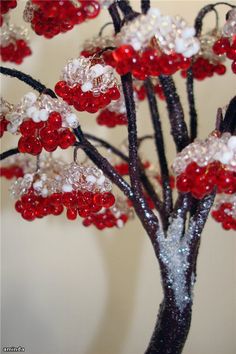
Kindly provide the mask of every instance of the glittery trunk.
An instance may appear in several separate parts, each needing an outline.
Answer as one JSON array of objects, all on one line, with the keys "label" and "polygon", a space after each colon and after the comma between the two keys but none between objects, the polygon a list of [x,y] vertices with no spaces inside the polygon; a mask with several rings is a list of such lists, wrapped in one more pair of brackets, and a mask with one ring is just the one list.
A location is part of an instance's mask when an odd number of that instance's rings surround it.
[{"label": "glittery trunk", "polygon": [[145,354],[178,354],[182,353],[188,333],[190,328],[192,311],[191,308],[191,304],[185,307],[184,311],[180,312],[172,300],[166,297],[161,304],[155,328],[148,347]]}]

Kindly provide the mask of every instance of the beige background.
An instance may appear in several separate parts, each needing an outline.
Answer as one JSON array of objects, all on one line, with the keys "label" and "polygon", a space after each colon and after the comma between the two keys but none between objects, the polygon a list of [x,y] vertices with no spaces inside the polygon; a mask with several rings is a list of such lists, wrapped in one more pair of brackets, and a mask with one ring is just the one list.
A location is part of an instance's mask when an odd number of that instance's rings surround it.
[{"label": "beige background", "polygon": [[[48,218],[30,223],[23,221],[13,209],[13,202],[9,198],[7,190],[9,183],[3,180],[2,190],[2,346],[20,345],[25,347],[28,354],[136,354],[144,352],[152,332],[159,304],[162,297],[158,267],[150,243],[137,220],[129,223],[123,230],[101,232],[81,227],[80,221],[72,222],[66,221],[65,216]],[[195,289],[195,299],[191,332],[183,354],[236,354],[235,329],[236,322],[235,313],[235,233],[224,231],[210,218],[202,238],[202,243],[198,266],[198,282]],[[58,81],[61,69],[69,57],[75,57],[78,53],[79,45],[87,38],[97,33],[100,27],[109,18],[105,10],[98,19],[82,25],[67,33],[48,41],[31,33],[33,56],[25,61],[21,69],[51,87]],[[200,118],[200,134],[203,138],[213,129],[215,116],[217,107],[225,105],[235,90],[235,82],[232,74],[221,78],[217,77],[196,84],[197,100]],[[191,23],[198,10],[207,2],[197,1],[154,1],[164,13],[181,14]],[[118,143],[125,137],[126,129],[108,130],[94,125],[94,117],[90,115],[81,115],[81,124],[87,129]],[[16,103],[28,89],[25,85],[9,78],[2,80],[3,96]],[[141,135],[150,131],[146,104],[142,104],[139,113],[139,130]],[[174,148],[169,136],[166,142],[169,158],[174,158]],[[3,138],[3,149],[16,146],[14,139]],[[164,105],[160,105],[166,133],[168,128]],[[20,12],[14,11],[12,16],[17,24],[22,22]],[[180,92],[184,95],[184,85],[178,79]],[[210,26],[215,20],[211,14],[207,19]],[[20,11],[26,1],[20,1]],[[67,158],[72,159],[72,152],[68,152]],[[146,149],[150,149],[151,145],[146,145]],[[140,1],[135,1],[136,8]],[[222,15],[225,7],[221,7]]]}]

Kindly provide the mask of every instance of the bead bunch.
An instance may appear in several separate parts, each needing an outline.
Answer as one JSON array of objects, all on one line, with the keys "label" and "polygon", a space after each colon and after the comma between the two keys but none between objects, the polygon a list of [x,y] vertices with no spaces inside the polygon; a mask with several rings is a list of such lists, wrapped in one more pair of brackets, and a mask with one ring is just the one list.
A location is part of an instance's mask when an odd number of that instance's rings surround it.
[{"label": "bead bunch", "polygon": [[120,95],[116,79],[114,75],[114,71],[112,67],[104,64],[103,60],[98,58],[92,57],[87,58],[83,57],[79,57],[78,59],[72,59],[67,62],[62,74],[62,81],[60,81],[56,84],[55,89],[56,93],[61,97],[69,104],[74,106],[77,111],[86,111],[90,113],[94,113],[108,105],[113,100],[119,99]]},{"label": "bead bunch", "polygon": [[220,195],[214,206],[213,210],[211,214],[214,219],[218,222],[222,224],[222,227],[226,230],[236,230],[236,195]]},{"label": "bead bunch", "polygon": [[173,164],[173,170],[177,176],[176,185],[178,190],[184,193],[191,192],[195,198],[200,199],[212,192],[212,191],[216,186],[218,192],[221,193],[231,194],[236,193],[236,137],[232,136],[228,133],[225,133],[220,136],[216,134],[209,136],[205,141],[197,140],[188,146],[179,153]]},{"label": "bead bunch", "polygon": [[76,128],[79,124],[78,119],[67,104],[62,101],[43,94],[37,98],[37,97],[34,93],[30,92],[23,97],[20,103],[13,108],[6,116],[6,118],[9,122],[7,126],[7,130],[12,133],[19,133],[23,136],[19,139],[18,146],[20,152],[36,155],[40,154],[43,148],[50,153],[58,147],[66,149],[75,143],[75,137],[69,128]]},{"label": "bead bunch", "polygon": [[121,228],[125,225],[128,220],[134,218],[133,211],[127,204],[126,200],[120,199],[122,198],[117,198],[115,205],[109,208],[107,208],[96,214],[91,215],[85,218],[83,222],[83,225],[87,227],[87,226],[94,225],[97,229],[102,230],[106,228],[110,228],[114,227]]},{"label": "bead bunch", "polygon": [[[226,58],[223,56],[219,57],[214,51],[214,45],[216,37],[219,37],[219,34],[217,34],[213,31],[206,34],[200,37],[200,45],[201,47],[199,53],[193,59],[192,63],[192,67],[193,77],[198,80],[203,80],[207,78],[207,77],[211,77],[215,74],[220,75],[224,75],[226,71],[226,66],[223,64]],[[184,77],[188,76],[187,75],[187,71],[183,70],[180,74]]]},{"label": "bead bunch", "polygon": [[[96,120],[99,125],[103,125],[112,128],[118,125],[127,125],[127,121],[126,110],[125,101],[123,93],[122,93],[120,97],[117,101],[113,101],[108,105],[106,109],[101,111],[96,119]],[[136,92],[134,92],[134,99],[136,107],[137,108],[138,101]]]},{"label": "bead bunch", "polygon": [[12,110],[14,106],[8,102],[6,101],[1,97],[0,100],[0,138],[5,134],[3,133],[7,131],[7,127],[9,122],[6,118],[6,115]]},{"label": "bead bunch", "polygon": [[117,34],[115,43],[119,47],[113,52],[113,56],[116,62],[116,70],[121,75],[131,72],[138,80],[143,80],[148,76],[159,76],[160,74],[171,75],[180,69],[187,69],[190,65],[190,58],[198,52],[200,47],[198,39],[194,37],[195,31],[193,27],[189,27],[183,19],[178,16],[174,17],[162,15],[158,9],[150,9],[146,15],[141,15],[137,17],[127,25],[123,26],[119,34]]},{"label": "bead bunch", "polygon": [[80,24],[85,21],[97,17],[100,11],[100,6],[98,0],[83,0],[79,1],[63,0],[55,0],[51,1],[39,0],[29,0],[26,5],[24,12],[24,20],[31,23],[32,28],[36,34],[45,36],[47,38],[52,38],[60,33],[64,33],[72,29],[76,25]]},{"label": "bead bunch", "polygon": [[114,37],[110,36],[97,36],[99,37],[95,37],[90,40],[88,38],[83,45],[83,49],[80,54],[80,56],[87,57],[85,58],[91,57],[102,52],[101,54],[100,54],[106,64],[115,67],[116,63],[114,59],[112,54],[112,50],[107,50],[103,52],[102,51],[104,49],[109,47],[111,48],[115,46],[114,41]]},{"label": "bead bunch", "polygon": [[10,10],[14,9],[17,5],[17,0],[3,0],[5,1],[1,1],[0,6],[0,25],[1,27],[4,21],[4,15],[6,15]]},{"label": "bead bunch", "polygon": [[4,23],[1,29],[0,36],[0,43],[1,41],[0,52],[1,60],[4,62],[9,61],[17,64],[21,64],[24,58],[32,53],[29,47],[28,42],[28,31],[22,27],[20,27],[13,25],[9,25],[8,23]]}]

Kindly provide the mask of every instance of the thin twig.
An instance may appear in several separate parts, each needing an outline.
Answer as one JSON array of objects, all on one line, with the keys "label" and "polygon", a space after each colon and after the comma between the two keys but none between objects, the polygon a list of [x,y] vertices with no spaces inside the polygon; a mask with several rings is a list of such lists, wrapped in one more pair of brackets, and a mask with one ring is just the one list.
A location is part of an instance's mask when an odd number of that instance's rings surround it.
[{"label": "thin twig", "polygon": [[14,148],[9,150],[8,150],[0,154],[0,161],[1,161],[7,158],[8,157],[12,156],[19,153],[19,152],[18,148]]},{"label": "thin twig", "polygon": [[189,109],[190,121],[190,141],[192,142],[197,136],[198,121],[197,120],[197,113],[195,105],[194,90],[194,81],[192,68],[190,68],[187,72],[186,88],[188,100]]}]

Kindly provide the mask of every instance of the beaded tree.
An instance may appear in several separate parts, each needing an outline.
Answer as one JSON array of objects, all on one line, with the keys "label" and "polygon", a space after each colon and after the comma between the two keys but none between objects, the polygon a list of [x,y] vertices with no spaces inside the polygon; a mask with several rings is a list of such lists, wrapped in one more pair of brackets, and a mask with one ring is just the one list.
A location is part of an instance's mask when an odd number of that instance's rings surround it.
[{"label": "beaded tree", "polygon": [[[31,0],[26,3],[24,17],[36,34],[51,38],[99,15],[101,5],[108,8],[114,27],[114,35],[104,37],[101,30],[99,36],[86,43],[78,58],[69,60],[63,70],[61,79],[55,86],[55,92],[26,74],[1,66],[1,73],[21,80],[40,93],[38,97],[33,93],[26,94],[17,106],[1,100],[1,137],[5,132],[19,135],[18,147],[1,153],[1,160],[5,160],[0,174],[9,179],[15,178],[10,190],[16,199],[15,208],[23,218],[29,221],[49,215],[60,215],[65,208],[69,221],[81,216],[84,226],[94,225],[98,229],[121,227],[136,214],[149,237],[160,266],[164,297],[161,304],[155,328],[146,353],[177,354],[182,352],[189,331],[191,320],[193,287],[196,280],[196,267],[201,234],[213,204],[212,216],[227,230],[236,230],[236,96],[231,100],[225,109],[218,108],[214,131],[204,140],[196,140],[198,120],[194,96],[194,80],[202,80],[215,74],[223,75],[227,69],[223,62],[227,58],[232,61],[232,72],[236,74],[236,11],[233,5],[223,2],[209,5],[203,8],[196,17],[194,27],[189,27],[182,18],[162,15],[158,9],[150,8],[150,0],[141,0],[141,13],[135,12],[126,0],[50,1]],[[25,31],[9,24],[8,11],[17,5],[17,1],[1,1],[2,40],[1,45],[1,60],[20,64],[24,57],[31,54]],[[118,125],[127,125],[127,154],[102,139],[90,134],[85,134],[71,106],[77,111],[98,112],[97,123],[112,128]],[[173,139],[178,153],[172,166],[176,179],[171,175],[166,155],[163,134],[156,96],[165,100]],[[153,129],[153,135],[137,137],[136,112],[138,102],[147,98]],[[206,14],[214,12],[218,20],[217,5],[225,5],[230,8],[223,29],[217,28],[202,36],[202,23]],[[172,76],[179,70],[186,81],[190,121],[189,128],[184,118],[183,108]],[[154,139],[160,169],[150,168],[150,162],[141,160],[138,149],[145,139]],[[67,163],[52,156],[52,151],[74,147],[74,162]],[[109,150],[117,159],[106,159],[91,141]],[[76,157],[78,149],[84,151],[88,158],[84,163],[78,163]],[[116,185],[125,197],[115,196],[111,192],[112,184]],[[176,184],[177,194],[172,195]],[[218,198],[214,205],[215,194]]]}]

